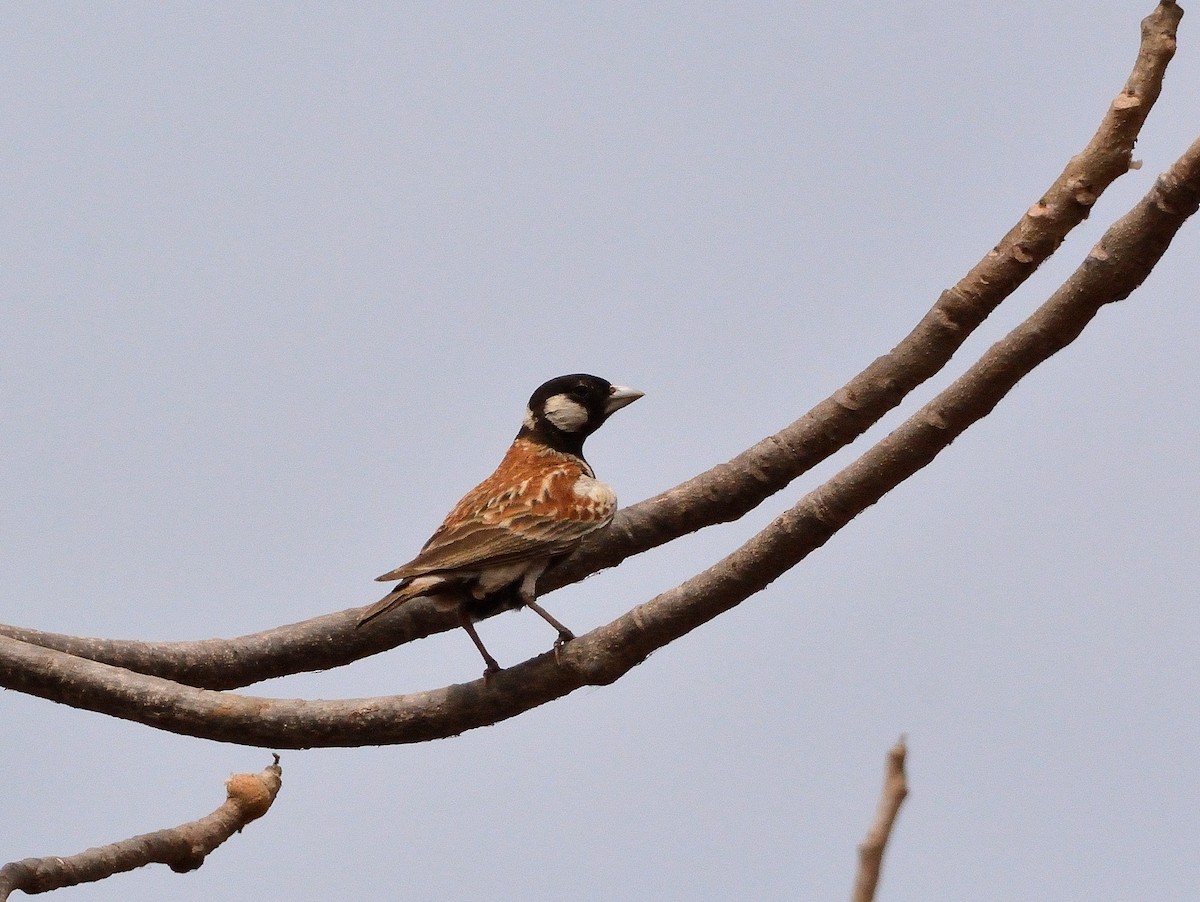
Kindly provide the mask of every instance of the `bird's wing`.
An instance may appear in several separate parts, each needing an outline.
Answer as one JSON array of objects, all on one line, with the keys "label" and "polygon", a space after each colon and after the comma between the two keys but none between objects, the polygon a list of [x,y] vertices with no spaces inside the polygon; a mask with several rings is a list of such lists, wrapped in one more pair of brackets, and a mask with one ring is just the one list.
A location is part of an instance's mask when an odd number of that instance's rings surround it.
[{"label": "bird's wing", "polygon": [[493,475],[462,499],[414,560],[376,579],[386,581],[459,570],[468,571],[554,556],[569,551],[585,536],[611,521],[617,503],[610,493],[599,498],[577,495],[575,488],[578,478],[591,475],[579,459],[563,455],[550,466],[542,459],[531,465],[518,457],[515,462],[507,458]]},{"label": "bird's wing", "polygon": [[570,550],[587,534],[605,525],[607,521],[550,521],[531,515],[516,516],[508,524],[465,523],[436,533],[428,546],[412,561],[378,578],[381,582],[460,570],[474,571],[490,567],[555,556]]}]

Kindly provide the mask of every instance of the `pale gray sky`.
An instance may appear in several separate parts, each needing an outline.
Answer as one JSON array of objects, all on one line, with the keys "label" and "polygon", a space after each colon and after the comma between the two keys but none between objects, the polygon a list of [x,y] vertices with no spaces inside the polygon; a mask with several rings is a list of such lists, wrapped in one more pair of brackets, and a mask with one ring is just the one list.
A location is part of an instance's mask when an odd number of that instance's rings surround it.
[{"label": "pale gray sky", "polygon": [[[647,392],[589,443],[591,463],[628,504],[726,458],[799,415],[892,345],[999,238],[1084,143],[1127,74],[1149,3],[1021,0],[1009,3],[775,4],[7,4],[0,8],[0,292],[4,305],[0,382],[0,570],[5,588],[0,620],[77,634],[162,639],[236,635],[375,600],[375,575],[409,559],[454,501],[499,460],[533,387],[560,372],[591,371]],[[908,733],[912,787],[887,859],[881,900],[1194,900],[1200,871],[1200,587],[1197,462],[1200,223],[1192,222],[1135,298],[1104,312],[1076,344],[1042,368],[941,457],[767,591],[659,653],[614,686],[579,693],[499,726],[419,747],[284,753],[284,789],[274,809],[185,877],[158,866],[59,894],[65,899],[844,899],[890,743]],[[269,752],[182,738],[5,692],[0,760],[6,787],[0,860],[70,852],[200,816],[218,805],[227,773],[263,768]],[[954,373],[1037,304],[1200,130],[1200,23],[1183,21],[1179,54],[1137,150],[1146,165],[1116,184],[1066,245],[962,350]],[[546,598],[546,607],[579,632],[603,623],[718,558],[849,458],[845,453],[736,525],[709,530]],[[341,670],[253,687],[253,693],[314,698],[390,694],[476,678],[481,665],[467,637],[455,631]],[[481,624],[481,634],[504,664],[544,651],[554,636],[534,615],[517,612]]]}]

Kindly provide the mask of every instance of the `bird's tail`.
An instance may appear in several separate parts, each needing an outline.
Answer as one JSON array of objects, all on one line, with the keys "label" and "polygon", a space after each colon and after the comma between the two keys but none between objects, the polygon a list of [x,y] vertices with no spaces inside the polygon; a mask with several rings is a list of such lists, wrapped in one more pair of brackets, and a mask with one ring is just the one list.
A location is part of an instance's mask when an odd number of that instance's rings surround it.
[{"label": "bird's tail", "polygon": [[409,579],[396,586],[385,596],[364,610],[358,619],[357,627],[361,627],[372,620],[388,612],[410,600],[426,594],[435,587],[431,583],[440,582],[427,578]]}]

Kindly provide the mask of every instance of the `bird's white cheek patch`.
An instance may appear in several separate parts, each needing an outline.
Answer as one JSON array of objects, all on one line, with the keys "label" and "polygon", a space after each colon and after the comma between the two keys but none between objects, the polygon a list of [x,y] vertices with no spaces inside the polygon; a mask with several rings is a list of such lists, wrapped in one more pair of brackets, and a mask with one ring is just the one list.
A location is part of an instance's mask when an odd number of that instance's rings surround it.
[{"label": "bird's white cheek patch", "polygon": [[532,410],[527,407],[523,419],[523,425],[528,429],[532,430],[535,426],[535,418]]},{"label": "bird's white cheek patch", "polygon": [[544,404],[544,414],[547,420],[558,429],[564,432],[573,432],[578,430],[587,423],[589,416],[588,411],[580,404],[565,395],[553,395]]}]

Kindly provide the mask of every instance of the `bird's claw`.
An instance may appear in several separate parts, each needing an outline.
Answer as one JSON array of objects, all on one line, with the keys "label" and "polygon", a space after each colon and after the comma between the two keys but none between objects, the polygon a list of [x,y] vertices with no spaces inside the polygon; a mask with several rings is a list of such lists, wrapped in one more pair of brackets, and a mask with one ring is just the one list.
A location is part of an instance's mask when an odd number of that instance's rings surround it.
[{"label": "bird's claw", "polygon": [[575,636],[569,630],[565,630],[560,633],[553,646],[553,651],[556,664],[561,664],[561,655],[562,651],[570,641],[574,640]]}]

